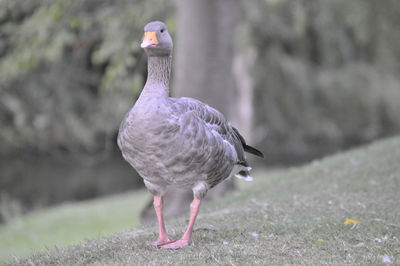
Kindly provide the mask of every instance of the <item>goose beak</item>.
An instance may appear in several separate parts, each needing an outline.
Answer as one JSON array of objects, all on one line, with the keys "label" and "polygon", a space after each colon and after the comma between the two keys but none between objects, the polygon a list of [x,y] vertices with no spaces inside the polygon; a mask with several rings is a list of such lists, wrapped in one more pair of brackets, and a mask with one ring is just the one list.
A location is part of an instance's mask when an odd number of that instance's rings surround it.
[{"label": "goose beak", "polygon": [[156,32],[145,32],[143,38],[141,45],[141,48],[152,48],[157,47],[157,46],[159,43],[156,36]]}]

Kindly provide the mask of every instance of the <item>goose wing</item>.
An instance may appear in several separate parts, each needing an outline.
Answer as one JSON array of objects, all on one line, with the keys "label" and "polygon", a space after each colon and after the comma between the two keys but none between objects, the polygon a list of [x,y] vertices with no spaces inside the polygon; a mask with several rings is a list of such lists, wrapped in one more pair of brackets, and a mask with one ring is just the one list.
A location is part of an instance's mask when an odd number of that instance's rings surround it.
[{"label": "goose wing", "polygon": [[179,112],[189,114],[199,119],[204,122],[208,130],[213,131],[221,136],[222,140],[229,142],[233,146],[237,156],[237,163],[247,166],[247,163],[244,151],[263,157],[262,153],[256,149],[246,144],[245,140],[236,128],[231,125],[219,111],[205,104],[200,101],[190,98],[185,98],[174,99],[176,98],[171,98],[174,102],[174,106],[179,109]]}]

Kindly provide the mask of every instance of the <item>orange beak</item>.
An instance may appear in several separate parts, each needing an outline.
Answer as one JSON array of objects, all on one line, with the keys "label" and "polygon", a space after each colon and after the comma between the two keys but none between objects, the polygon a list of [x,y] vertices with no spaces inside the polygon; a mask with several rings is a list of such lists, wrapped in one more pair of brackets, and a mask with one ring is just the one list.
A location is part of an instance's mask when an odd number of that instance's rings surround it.
[{"label": "orange beak", "polygon": [[158,41],[156,36],[156,32],[145,32],[143,38],[141,45],[141,48],[153,48],[157,46],[159,42]]}]

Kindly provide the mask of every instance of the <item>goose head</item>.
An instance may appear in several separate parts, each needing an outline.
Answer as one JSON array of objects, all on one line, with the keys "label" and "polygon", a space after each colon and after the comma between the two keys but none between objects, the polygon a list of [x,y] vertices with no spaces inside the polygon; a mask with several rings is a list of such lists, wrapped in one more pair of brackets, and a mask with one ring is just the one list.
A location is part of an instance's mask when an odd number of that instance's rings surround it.
[{"label": "goose head", "polygon": [[148,56],[170,56],[172,53],[173,44],[172,39],[165,24],[159,21],[154,21],[147,24],[144,28],[144,34],[141,45],[141,48],[144,48]]}]

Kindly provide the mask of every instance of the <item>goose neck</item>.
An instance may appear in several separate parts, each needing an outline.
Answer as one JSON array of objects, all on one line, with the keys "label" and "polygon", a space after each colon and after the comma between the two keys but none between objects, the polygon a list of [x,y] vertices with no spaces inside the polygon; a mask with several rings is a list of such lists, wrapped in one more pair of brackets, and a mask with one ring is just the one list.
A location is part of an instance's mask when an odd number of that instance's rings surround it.
[{"label": "goose neck", "polygon": [[169,85],[171,66],[171,56],[167,56],[157,57],[152,56],[148,58],[148,74],[147,79],[144,90],[152,94],[160,94],[163,96],[168,97],[169,89]]}]

